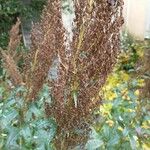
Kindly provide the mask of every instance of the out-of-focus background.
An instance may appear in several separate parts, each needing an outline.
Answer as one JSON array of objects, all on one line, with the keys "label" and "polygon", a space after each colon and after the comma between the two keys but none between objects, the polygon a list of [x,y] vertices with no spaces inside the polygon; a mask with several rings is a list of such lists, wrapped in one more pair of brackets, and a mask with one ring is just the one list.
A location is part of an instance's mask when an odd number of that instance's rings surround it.
[{"label": "out-of-focus background", "polygon": [[125,22],[124,27],[126,27],[128,31],[132,34],[138,39],[143,40],[149,38],[150,38],[150,0],[124,0],[125,5],[124,6],[124,14]]}]

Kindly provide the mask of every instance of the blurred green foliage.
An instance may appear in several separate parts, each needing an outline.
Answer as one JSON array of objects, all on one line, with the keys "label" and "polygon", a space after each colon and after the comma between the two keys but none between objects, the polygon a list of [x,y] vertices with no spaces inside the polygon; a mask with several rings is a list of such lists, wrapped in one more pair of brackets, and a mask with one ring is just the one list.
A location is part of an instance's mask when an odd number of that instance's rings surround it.
[{"label": "blurred green foliage", "polygon": [[22,4],[21,6],[21,1],[17,0],[0,0],[0,47],[5,48],[7,46],[8,42],[8,32],[10,29],[13,23],[14,24],[16,21],[16,19],[22,11],[24,11]]},{"label": "blurred green foliage", "polygon": [[[119,149],[128,150],[149,150],[150,144],[150,114],[149,109],[150,103],[149,98],[141,97],[141,92],[144,85],[144,80],[145,75],[139,73],[143,66],[137,64],[142,61],[144,56],[144,50],[149,46],[141,43],[134,41],[125,51],[125,48],[119,56],[118,61],[113,71],[109,76],[100,94],[102,97],[102,104],[99,109],[95,112],[94,117],[95,119],[93,125],[91,125],[91,131],[88,139],[85,145],[85,149],[90,150],[121,150]],[[56,132],[57,126],[53,118],[47,118],[45,114],[45,104],[51,104],[51,97],[49,93],[50,90],[48,86],[44,86],[36,102],[29,103],[25,101],[25,98],[27,93],[25,88],[23,87],[14,88],[8,80],[4,81],[0,83],[0,132],[1,133],[0,140],[0,149],[23,149],[52,150],[56,148],[52,140],[56,138]],[[133,66],[128,68],[124,68],[125,64],[126,66]],[[80,143],[79,144],[79,150],[80,148]]]},{"label": "blurred green foliage", "polygon": [[46,2],[46,0],[32,0],[30,5],[26,5],[20,0],[0,0],[0,47],[5,49],[8,43],[8,33],[12,25],[15,24],[17,17],[21,17],[23,19],[29,19],[38,18],[43,8],[43,6]]},{"label": "blurred green foliage", "polygon": [[[0,0],[0,48],[5,49],[6,49],[7,46],[9,41],[9,32],[13,24],[15,24],[17,20],[17,17],[20,17],[22,21],[23,20],[29,19],[33,20],[37,20],[37,18],[39,18],[44,5],[46,2],[46,0],[31,0],[31,1],[30,5],[24,5],[22,1],[23,0]],[[2,64],[2,61],[0,57],[0,75],[1,77],[4,73],[4,71],[1,64]],[[22,43],[19,49],[25,49],[23,46],[23,44]],[[19,67],[21,63],[22,62],[19,62]]]},{"label": "blurred green foliage", "polygon": [[25,101],[26,89],[23,88],[25,87],[12,88],[11,92],[8,93],[4,87],[4,85],[1,85],[0,88],[0,135],[1,133],[0,140],[0,149],[4,149],[8,150],[9,149],[14,150],[18,149],[23,150],[29,150],[33,149],[38,150],[49,150],[54,149],[53,144],[51,143],[53,139],[56,132],[57,127],[55,121],[51,118],[47,118],[45,115],[44,106],[45,108],[45,100],[49,100],[49,96],[48,91],[46,85],[45,87],[41,93],[39,93],[43,96],[39,96],[39,99],[35,102],[29,103]]},{"label": "blurred green foliage", "polygon": [[146,46],[144,43],[133,41],[128,40],[126,42],[125,48],[128,44],[128,49],[126,49],[120,54],[118,62],[115,67],[113,72],[109,76],[105,85],[100,93],[103,98],[102,105],[96,113],[97,117],[94,124],[91,128],[92,130],[88,141],[85,147],[90,150],[94,150],[98,149],[103,150],[121,150],[119,149],[128,150],[148,150],[150,146],[150,114],[149,110],[150,102],[148,98],[142,96],[142,89],[144,85],[144,78],[143,74],[139,74],[139,71],[144,67],[137,64],[143,60],[144,52]]}]

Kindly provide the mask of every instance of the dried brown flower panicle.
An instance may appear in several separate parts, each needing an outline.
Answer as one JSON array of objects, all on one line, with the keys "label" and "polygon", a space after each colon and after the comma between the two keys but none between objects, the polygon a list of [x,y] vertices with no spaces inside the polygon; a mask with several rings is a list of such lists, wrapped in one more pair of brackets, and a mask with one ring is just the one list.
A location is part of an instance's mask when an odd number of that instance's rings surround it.
[{"label": "dried brown flower panicle", "polygon": [[[78,124],[79,117],[83,118],[89,114],[92,108],[94,108],[97,103],[100,99],[99,92],[101,88],[105,82],[108,74],[111,72],[112,68],[116,61],[117,56],[119,51],[120,41],[119,37],[120,35],[120,28],[123,23],[122,11],[123,1],[121,0],[116,1],[116,3],[114,7],[111,6],[104,0],[99,1],[95,0],[86,1],[88,0],[74,0],[75,10],[75,14],[76,16],[75,21],[73,41],[71,44],[71,56],[67,58],[67,53],[63,50],[59,51],[55,51],[59,57],[60,61],[59,72],[59,77],[57,81],[52,84],[54,88],[53,92],[53,96],[55,100],[54,105],[49,111],[50,114],[54,114],[55,118],[60,122],[67,128],[71,128],[77,124]],[[60,115],[63,116],[61,120]]]},{"label": "dried brown flower panicle", "polygon": [[[73,0],[75,9],[75,17],[73,31],[73,38],[71,43],[70,41],[70,51],[66,51],[66,43],[65,30],[62,23],[61,0],[48,0],[47,5],[44,9],[41,17],[41,21],[33,26],[32,33],[32,47],[29,55],[25,62],[25,69],[24,74],[26,74],[25,82],[28,89],[28,95],[27,99],[30,101],[35,100],[38,93],[46,80],[50,68],[55,58],[58,58],[58,76],[56,80],[51,80],[49,85],[53,88],[51,92],[53,99],[52,106],[46,105],[46,110],[47,116],[53,116],[56,120],[59,126],[57,139],[62,140],[58,137],[66,137],[66,145],[72,145],[71,141],[76,142],[78,141],[76,137],[72,136],[72,131],[77,128],[83,129],[81,128],[87,129],[85,122],[88,122],[88,118],[92,111],[97,107],[100,100],[99,92],[104,84],[108,75],[111,71],[118,55],[120,44],[120,29],[123,23],[122,10],[123,4],[123,0],[117,0],[114,5],[110,5],[107,0]],[[14,63],[10,56],[4,53],[3,54],[8,69],[15,83],[20,83],[22,79],[17,70],[16,65],[10,66]],[[10,40],[9,49],[13,50],[19,38],[19,36],[14,43]],[[13,33],[14,28],[9,36],[16,36]],[[84,140],[84,138],[79,138],[80,140]],[[62,141],[58,144],[61,145]]]},{"label": "dried brown flower panicle", "polygon": [[7,48],[10,54],[14,54],[16,49],[20,43],[21,37],[20,33],[19,35],[20,29],[19,30],[20,24],[21,23],[19,17],[15,25],[13,26],[12,27],[9,33],[10,38],[9,43]]},{"label": "dried brown flower panicle", "polygon": [[22,83],[22,77],[19,71],[15,61],[16,50],[19,44],[20,44],[21,36],[19,34],[20,21],[18,17],[18,20],[16,24],[12,26],[12,27],[9,34],[10,34],[10,38],[9,43],[7,49],[8,50],[4,50],[0,49],[1,55],[2,53],[2,58],[4,62],[4,66],[6,69],[9,75],[11,80],[12,80],[12,82],[15,86],[23,84]]},{"label": "dried brown flower panicle", "polygon": [[61,12],[60,1],[58,0],[49,0],[46,7],[44,8],[43,13],[41,17],[41,22],[36,24],[33,26],[32,35],[32,39],[33,43],[31,51],[30,56],[27,60],[28,66],[28,72],[25,72],[29,75],[26,79],[27,83],[26,83],[29,89],[29,100],[31,100],[35,99],[39,91],[42,87],[47,77],[49,69],[52,63],[52,62],[56,56],[55,54],[59,51],[63,51],[64,40],[63,33],[63,28],[61,18]]},{"label": "dried brown flower panicle", "polygon": [[12,83],[16,86],[23,84],[22,83],[22,77],[17,67],[16,63],[13,58],[10,54],[5,52],[6,51],[1,50],[2,56],[4,62],[4,66],[6,69],[9,75],[11,80],[12,80]]},{"label": "dried brown flower panicle", "polygon": [[[79,128],[87,121],[87,117],[96,106],[100,99],[99,92],[101,88],[104,84],[108,75],[111,71],[116,61],[118,54],[120,46],[120,29],[123,23],[122,8],[123,10],[123,0],[117,0],[113,6],[109,4],[106,0],[74,0],[75,12],[76,17],[74,21],[75,25],[73,29],[73,41],[70,43],[71,47],[71,55],[68,55],[64,48],[62,39],[60,39],[62,44],[62,49],[53,52],[58,56],[60,61],[59,70],[58,68],[59,73],[58,80],[51,83],[52,89],[52,94],[54,99],[54,103],[50,108],[46,107],[47,114],[55,117],[60,128],[60,132],[64,131],[68,132],[74,128],[78,127]],[[58,31],[54,36],[58,37]],[[56,43],[59,44],[57,37],[56,39]]]}]

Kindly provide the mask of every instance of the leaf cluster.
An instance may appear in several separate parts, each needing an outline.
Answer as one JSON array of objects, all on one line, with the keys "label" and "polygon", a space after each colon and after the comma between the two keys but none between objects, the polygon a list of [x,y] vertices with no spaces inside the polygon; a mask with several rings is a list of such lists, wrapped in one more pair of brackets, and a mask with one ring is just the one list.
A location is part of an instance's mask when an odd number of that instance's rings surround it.
[{"label": "leaf cluster", "polygon": [[[97,111],[95,116],[97,116],[93,125],[89,139],[85,147],[90,150],[99,149],[117,150],[121,149],[128,150],[134,150],[149,149],[150,143],[149,144],[150,139],[150,135],[149,128],[150,124],[149,101],[149,97],[145,97],[141,96],[144,86],[144,80],[145,78],[143,73],[141,74],[139,70],[142,70],[143,66],[142,67],[137,63],[142,60],[144,56],[144,51],[146,46],[145,43],[139,43],[135,41],[129,44],[128,50],[123,51],[119,56],[119,60],[114,69],[111,75],[109,76],[105,85],[103,88],[103,93],[101,92],[103,96],[103,105]],[[121,65],[128,64],[132,63],[133,69],[124,69]],[[128,45],[128,41],[126,41],[126,45]],[[137,57],[135,58],[135,52]],[[134,51],[132,50],[134,46]]]},{"label": "leaf cluster", "polygon": [[1,132],[0,141],[0,149],[9,149],[14,150],[19,149],[17,150],[36,149],[36,150],[45,149],[49,150],[53,149],[53,144],[51,143],[53,139],[56,132],[57,127],[55,121],[51,118],[47,118],[45,115],[44,107],[45,101],[44,103],[45,98],[48,98],[47,92],[44,88],[42,94],[41,92],[42,97],[39,97],[39,101],[28,104],[25,102],[24,98],[26,94],[26,90],[23,86],[21,87],[15,88],[6,96],[8,97],[4,97],[6,90],[3,86],[1,87],[0,88],[0,95],[1,99],[0,104],[0,134]]}]

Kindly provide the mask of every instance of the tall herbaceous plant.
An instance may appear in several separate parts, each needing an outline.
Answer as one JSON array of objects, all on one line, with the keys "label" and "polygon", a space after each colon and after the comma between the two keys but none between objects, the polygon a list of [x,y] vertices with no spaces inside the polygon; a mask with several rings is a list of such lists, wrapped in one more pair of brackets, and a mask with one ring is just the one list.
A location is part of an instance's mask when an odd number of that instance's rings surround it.
[{"label": "tall herbaceous plant", "polygon": [[[119,52],[120,46],[120,29],[123,23],[122,8],[123,10],[123,0],[73,0],[74,21],[72,23],[72,39],[68,40],[68,32],[64,26],[62,18],[62,4],[61,0],[48,0],[41,16],[41,21],[33,25],[32,32],[32,45],[29,54],[25,58],[24,71],[21,79],[21,77],[17,69],[12,70],[16,71],[16,75],[19,74],[18,79],[14,80],[15,76],[15,73],[12,74],[13,80],[16,81],[15,85],[22,84],[27,88],[27,92],[26,99],[29,103],[36,100],[39,92],[42,88],[44,83],[47,82],[48,73],[54,61],[57,61],[57,77],[48,79],[49,85],[51,88],[50,95],[51,93],[51,104],[46,103],[45,107],[46,115],[54,117],[58,125],[58,129],[56,141],[61,141],[62,144],[61,138],[65,137],[66,143],[79,142],[82,138],[78,142],[75,134],[80,133],[80,129],[85,129],[85,133],[90,119],[90,115],[93,111],[100,103],[100,97],[99,92],[104,84],[108,75],[112,70]],[[2,55],[6,58],[5,54]]]}]

